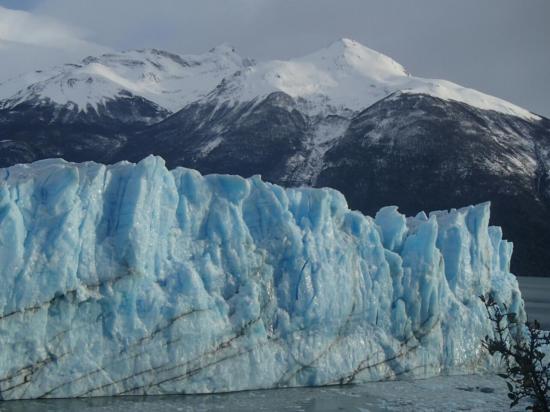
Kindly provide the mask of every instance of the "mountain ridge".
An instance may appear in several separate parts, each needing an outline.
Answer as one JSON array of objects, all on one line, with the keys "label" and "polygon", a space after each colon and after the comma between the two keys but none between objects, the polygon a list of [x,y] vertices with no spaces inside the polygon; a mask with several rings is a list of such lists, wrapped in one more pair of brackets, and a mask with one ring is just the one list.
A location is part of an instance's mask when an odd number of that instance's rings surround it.
[{"label": "mountain ridge", "polygon": [[47,99],[61,105],[75,104],[79,111],[87,111],[89,106],[96,108],[107,100],[115,100],[121,92],[139,96],[156,104],[172,113],[195,101],[205,98],[243,102],[263,98],[274,92],[281,91],[295,98],[313,101],[313,113],[332,107],[329,111],[336,112],[346,109],[360,110],[397,91],[418,94],[423,93],[450,100],[462,101],[476,107],[533,119],[539,118],[528,111],[501,99],[443,80],[414,77],[401,65],[391,58],[349,39],[344,38],[332,43],[327,47],[299,58],[284,60],[274,60],[257,63],[250,59],[241,57],[231,45],[222,44],[201,55],[181,55],[157,49],[146,49],[104,54],[98,57],[91,56],[76,64],[66,64],[58,68],[31,73],[0,83],[0,103],[5,108],[11,108],[26,100]]}]

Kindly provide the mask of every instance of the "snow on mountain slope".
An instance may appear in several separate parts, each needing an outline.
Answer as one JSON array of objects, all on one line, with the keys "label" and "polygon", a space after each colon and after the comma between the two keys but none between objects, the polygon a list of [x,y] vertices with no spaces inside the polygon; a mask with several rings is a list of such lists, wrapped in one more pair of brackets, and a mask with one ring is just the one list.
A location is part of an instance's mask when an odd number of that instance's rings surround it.
[{"label": "snow on mountain slope", "polygon": [[265,62],[248,68],[230,79],[225,87],[224,97],[240,100],[250,100],[267,95],[276,91],[281,91],[295,98],[303,98],[314,102],[321,106],[330,105],[359,110],[386,96],[394,91],[386,86],[407,75],[403,67],[388,57],[367,48],[351,40],[344,39],[334,43],[327,48],[304,57],[285,61],[278,60]]},{"label": "snow on mountain slope", "polygon": [[382,208],[374,219],[349,209],[343,195],[332,189],[286,189],[262,181],[258,176],[248,179],[227,175],[203,176],[191,169],[167,170],[161,158],[151,156],[136,164],[124,162],[109,166],[93,163],[71,164],[57,158],[0,170],[0,366],[0,397],[4,399],[142,394],[217,392],[261,388],[320,385],[482,371],[495,367],[494,360],[482,350],[481,339],[492,329],[479,295],[493,291],[498,299],[524,319],[523,303],[515,277],[508,271],[512,246],[502,238],[502,230],[489,226],[489,203],[407,219],[393,207]]},{"label": "snow on mountain slope", "polygon": [[73,104],[85,112],[89,107],[96,108],[108,100],[129,94],[142,97],[172,112],[202,97],[211,90],[225,77],[251,63],[247,60],[240,58],[230,46],[222,45],[202,55],[181,56],[154,49],[131,51],[86,58],[78,64],[70,64],[48,70],[27,74],[0,84],[0,100],[5,100],[4,107],[11,107],[23,101],[35,99],[41,100],[48,99],[60,105]]},{"label": "snow on mountain slope", "polygon": [[271,61],[251,66],[229,79],[222,94],[223,98],[239,100],[250,100],[263,97],[275,91],[282,91],[295,98],[306,99],[305,109],[313,114],[350,109],[356,111],[364,109],[392,93],[399,91],[426,94],[448,100],[456,100],[483,109],[492,110],[525,118],[534,119],[539,118],[526,110],[498,98],[442,80],[435,80],[413,77],[398,63],[389,57],[368,48],[350,39],[342,39],[321,50],[307,56],[286,61]]},{"label": "snow on mountain slope", "polygon": [[492,110],[529,119],[539,119],[535,114],[498,98],[442,80],[425,79],[411,76],[397,61],[349,39],[342,39],[326,48],[301,58],[269,61],[258,64],[241,57],[229,46],[220,46],[203,55],[181,56],[157,50],[132,51],[87,58],[80,63],[22,76],[0,84],[0,107],[11,107],[23,101],[35,99],[47,99],[62,105],[72,103],[85,112],[90,105],[93,109],[107,100],[130,94],[142,97],[171,112],[181,109],[188,104],[205,98],[236,102],[260,100],[275,92],[283,92],[299,100],[303,111],[313,115],[362,110],[394,92],[421,93],[448,100],[459,101],[481,109]]}]

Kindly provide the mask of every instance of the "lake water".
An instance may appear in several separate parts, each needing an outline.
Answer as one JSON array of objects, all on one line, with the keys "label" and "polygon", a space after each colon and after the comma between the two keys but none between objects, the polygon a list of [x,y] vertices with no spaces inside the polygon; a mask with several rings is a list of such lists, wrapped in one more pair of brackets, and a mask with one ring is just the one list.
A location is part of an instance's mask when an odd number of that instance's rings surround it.
[{"label": "lake water", "polygon": [[[454,376],[412,381],[380,382],[360,385],[311,388],[300,388],[244,392],[218,395],[171,396],[100,398],[70,400],[16,401],[0,403],[0,411],[11,412],[160,412],[220,411],[229,412],[282,412],[289,411],[312,412],[346,411],[355,412],[402,411],[456,411],[460,410],[475,411],[499,411],[508,410],[505,381],[496,376]],[[525,405],[521,405],[517,410],[524,410]]]},{"label": "lake water", "polygon": [[541,324],[543,330],[550,330],[550,278],[526,277],[519,277],[518,279],[521,291],[525,301],[527,314],[529,319],[537,319]]}]

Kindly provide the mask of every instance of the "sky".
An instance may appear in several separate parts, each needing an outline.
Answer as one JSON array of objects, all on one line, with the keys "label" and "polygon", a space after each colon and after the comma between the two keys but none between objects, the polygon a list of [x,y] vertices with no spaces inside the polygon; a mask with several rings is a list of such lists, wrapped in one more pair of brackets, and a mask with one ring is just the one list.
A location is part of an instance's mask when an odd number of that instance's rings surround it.
[{"label": "sky", "polygon": [[351,38],[396,60],[415,76],[446,79],[505,99],[550,118],[550,0],[544,0],[331,0],[28,0],[0,0],[0,81],[19,72],[45,67],[63,62],[74,62],[87,55],[119,50],[154,47],[180,53],[201,53],[221,43],[232,44],[241,55],[259,60],[295,57],[318,50],[340,38]]}]

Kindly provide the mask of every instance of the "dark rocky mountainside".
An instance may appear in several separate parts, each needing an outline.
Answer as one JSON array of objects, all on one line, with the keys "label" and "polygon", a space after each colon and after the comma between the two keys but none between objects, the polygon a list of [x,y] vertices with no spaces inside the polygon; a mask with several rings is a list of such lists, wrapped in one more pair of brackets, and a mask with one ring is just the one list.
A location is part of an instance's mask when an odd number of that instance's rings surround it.
[{"label": "dark rocky mountainside", "polygon": [[59,157],[73,161],[94,160],[100,162],[109,161],[114,151],[118,150],[125,144],[128,135],[140,130],[150,122],[157,122],[169,115],[168,111],[138,96],[129,96],[116,100],[108,101],[96,110],[91,110],[85,113],[70,105],[61,105],[50,102],[23,102],[13,107],[0,109],[0,168],[17,163],[23,163],[50,157]]}]

